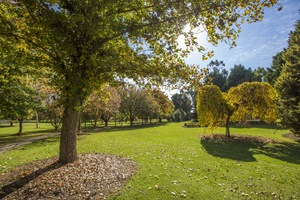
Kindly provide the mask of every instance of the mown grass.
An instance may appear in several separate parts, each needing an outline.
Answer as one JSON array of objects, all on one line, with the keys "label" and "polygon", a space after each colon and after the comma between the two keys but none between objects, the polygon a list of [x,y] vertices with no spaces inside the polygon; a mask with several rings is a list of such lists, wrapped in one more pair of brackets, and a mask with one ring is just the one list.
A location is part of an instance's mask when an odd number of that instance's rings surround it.
[{"label": "mown grass", "polygon": [[[99,153],[114,154],[130,158],[136,161],[139,167],[138,171],[118,195],[112,196],[111,199],[238,199],[300,199],[300,144],[284,138],[280,135],[289,132],[286,130],[275,130],[270,127],[253,126],[246,128],[231,128],[232,134],[239,134],[268,137],[281,142],[267,144],[232,141],[218,141],[200,140],[199,135],[206,134],[211,131],[201,128],[182,128],[183,123],[165,123],[158,126],[151,126],[130,128],[114,127],[78,137],[78,153]],[[16,166],[36,160],[58,155],[58,137],[37,142],[0,155],[1,172],[10,170]],[[224,133],[223,128],[214,130],[214,133]]]},{"label": "mown grass", "polygon": [[23,126],[23,134],[21,135],[17,135],[18,131],[19,125],[18,123],[14,123],[13,127],[9,126],[9,124],[0,124],[0,146],[3,145],[10,143],[16,142],[39,136],[45,134],[49,133],[54,132],[54,128],[48,123],[40,123],[40,127],[36,129],[36,124],[34,123],[24,123]]}]

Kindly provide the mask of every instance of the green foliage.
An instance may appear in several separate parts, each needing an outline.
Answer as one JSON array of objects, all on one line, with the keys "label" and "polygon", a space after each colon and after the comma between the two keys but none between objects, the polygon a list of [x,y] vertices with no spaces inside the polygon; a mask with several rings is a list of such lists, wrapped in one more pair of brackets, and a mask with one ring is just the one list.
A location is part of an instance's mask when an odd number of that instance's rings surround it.
[{"label": "green foliage", "polygon": [[105,109],[103,107],[108,103],[109,97],[109,93],[105,92],[104,91],[104,87],[93,92],[89,97],[84,108],[84,115],[89,119],[92,124],[94,128],[97,128],[97,123],[99,120],[102,114],[102,112],[101,111]]},{"label": "green foliage", "polygon": [[120,88],[119,92],[121,99],[120,112],[126,116],[126,118],[130,121],[131,125],[132,126],[135,119],[140,116],[144,116],[145,112],[149,112],[149,108],[147,104],[149,99],[148,98],[149,95],[147,91],[142,89],[137,88],[133,86],[130,86],[126,88]]},{"label": "green foliage", "polygon": [[208,78],[210,82],[214,85],[218,86],[221,90],[222,91],[226,91],[227,89],[227,83],[228,71],[222,67],[225,67],[225,63],[222,61],[215,60],[215,61],[212,60],[209,64],[208,66],[211,70],[208,75]]},{"label": "green foliage", "polygon": [[[59,90],[59,95],[65,108],[62,131],[62,143],[60,151],[61,162],[67,163],[76,160],[76,124],[79,117],[79,109],[94,89],[108,82],[113,82],[118,78],[128,77],[141,84],[144,80],[161,83],[167,80],[171,83],[186,82],[195,79],[198,83],[203,73],[200,68],[187,67],[182,58],[195,48],[202,52],[203,48],[197,42],[193,29],[202,26],[207,30],[209,42],[216,45],[220,41],[226,40],[231,46],[235,46],[234,41],[240,31],[240,24],[246,20],[250,23],[262,20],[264,7],[271,7],[278,1],[274,0],[265,0],[261,1],[251,0],[244,2],[227,0],[216,2],[195,0],[191,1],[178,1],[168,0],[160,2],[152,1],[105,1],[95,0],[83,1],[79,0],[69,1],[48,1],[22,0],[18,1],[2,0],[0,7],[0,46],[8,40],[15,48],[19,43],[31,56],[34,68],[45,67],[52,73],[52,82]],[[176,41],[180,34],[185,35],[186,49],[181,49]],[[185,33],[184,28],[188,23],[192,30]],[[13,56],[8,54],[8,60],[12,60]],[[214,53],[207,52],[208,56]],[[208,59],[204,54],[203,59]],[[15,52],[14,48],[9,49]]]},{"label": "green foliage", "polygon": [[172,117],[175,122],[178,122],[185,121],[186,115],[186,114],[183,110],[179,109],[177,109],[172,113]]},{"label": "green foliage", "polygon": [[[172,95],[171,99],[174,105],[174,111],[179,110],[179,111],[181,114],[180,115],[182,118],[182,120],[189,120],[190,118],[191,111],[192,107],[192,102],[189,97],[185,94],[181,93],[179,94],[177,93]],[[174,113],[173,114],[174,116]]]},{"label": "green foliage", "polygon": [[121,99],[117,91],[117,89],[107,85],[104,89],[104,94],[108,94],[107,101],[103,101],[99,111],[101,116],[101,119],[105,121],[105,126],[107,126],[110,119],[111,118],[119,112],[120,104]]},{"label": "green foliage", "polygon": [[228,77],[227,87],[228,91],[231,87],[235,87],[242,83],[247,82],[251,82],[252,80],[252,72],[251,68],[246,69],[243,65],[239,64],[241,65],[236,65],[232,68],[230,69],[230,73]]},{"label": "green foliage", "polygon": [[59,97],[58,96],[54,94],[55,95],[49,95],[46,100],[45,106],[46,108],[45,113],[47,117],[47,119],[50,119],[51,126],[52,125],[55,129],[56,132],[60,126],[62,121],[63,111],[63,107],[59,101]]},{"label": "green foliage", "polygon": [[267,68],[266,77],[266,81],[272,85],[274,85],[276,81],[280,75],[281,72],[284,64],[285,64],[285,62],[283,58],[283,55],[286,50],[285,48],[284,50],[278,53],[274,56],[273,57],[272,64],[270,68]]},{"label": "green foliage", "polygon": [[284,64],[282,67],[282,71],[280,75],[275,84],[275,86],[279,94],[279,104],[281,123],[287,127],[291,129],[294,134],[300,134],[300,56],[299,52],[300,44],[300,21],[298,21],[295,26],[295,31],[291,32],[289,37],[288,46],[285,52],[282,53]]},{"label": "green foliage", "polygon": [[170,117],[171,114],[173,110],[173,105],[171,101],[169,100],[168,96],[163,93],[163,92],[158,89],[154,89],[153,91],[152,89],[152,94],[154,98],[154,99],[157,103],[158,107],[158,115],[159,119]]},{"label": "green foliage", "polygon": [[11,81],[3,85],[0,89],[1,94],[0,97],[0,111],[3,116],[8,119],[15,119],[19,120],[20,124],[19,134],[22,134],[22,124],[23,120],[27,118],[32,114],[35,109],[36,111],[39,107],[40,109],[41,101],[40,94],[24,83],[22,83],[18,81]]}]

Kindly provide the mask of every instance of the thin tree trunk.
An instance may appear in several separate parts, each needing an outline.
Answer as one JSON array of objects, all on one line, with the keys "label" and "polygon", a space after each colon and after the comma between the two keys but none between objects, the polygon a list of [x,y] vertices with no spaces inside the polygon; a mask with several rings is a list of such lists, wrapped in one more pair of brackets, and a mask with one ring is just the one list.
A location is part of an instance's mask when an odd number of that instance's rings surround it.
[{"label": "thin tree trunk", "polygon": [[12,128],[13,124],[13,121],[10,121],[10,125]]},{"label": "thin tree trunk", "polygon": [[227,113],[226,124],[226,134],[227,138],[230,138],[230,133],[229,126],[230,118],[233,114],[234,110],[227,109]]},{"label": "thin tree trunk", "polygon": [[94,129],[98,128],[97,127],[97,119],[94,119]]},{"label": "thin tree trunk", "polygon": [[229,126],[230,116],[227,116],[226,121],[226,134],[227,138],[230,138],[230,133]]},{"label": "thin tree trunk", "polygon": [[130,119],[130,126],[133,126],[133,123],[134,119]]},{"label": "thin tree trunk", "polygon": [[36,128],[40,128],[39,123],[39,118],[38,113],[39,112],[35,111],[36,121]]},{"label": "thin tree trunk", "polygon": [[78,119],[80,115],[79,111],[74,108],[75,107],[67,106],[64,111],[63,117],[63,121],[61,133],[60,147],[59,158],[59,162],[63,164],[69,163],[74,161],[77,159],[76,138],[76,134]]}]

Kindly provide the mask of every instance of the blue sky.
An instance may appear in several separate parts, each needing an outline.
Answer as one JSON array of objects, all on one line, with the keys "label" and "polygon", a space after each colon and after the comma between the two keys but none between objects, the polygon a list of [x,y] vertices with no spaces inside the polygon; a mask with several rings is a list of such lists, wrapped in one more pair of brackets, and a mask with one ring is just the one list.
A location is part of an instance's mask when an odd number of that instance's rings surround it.
[{"label": "blue sky", "polygon": [[[300,15],[299,11],[300,7],[300,0],[282,0],[278,2],[284,7],[279,13],[278,9],[278,5],[265,10],[265,15],[263,21],[255,23],[242,25],[242,31],[236,42],[237,46],[231,49],[228,44],[221,43],[216,47],[214,47],[203,40],[204,35],[200,35],[203,46],[210,50],[214,50],[215,55],[212,59],[224,60],[227,70],[237,64],[241,64],[248,68],[254,69],[258,67],[270,67],[272,62],[272,57],[282,50],[283,48],[287,47],[287,42],[290,31],[294,30],[294,25],[297,20],[300,20]],[[201,60],[202,53],[194,52],[186,59],[186,63],[191,64],[196,64],[205,67],[210,62]]]}]

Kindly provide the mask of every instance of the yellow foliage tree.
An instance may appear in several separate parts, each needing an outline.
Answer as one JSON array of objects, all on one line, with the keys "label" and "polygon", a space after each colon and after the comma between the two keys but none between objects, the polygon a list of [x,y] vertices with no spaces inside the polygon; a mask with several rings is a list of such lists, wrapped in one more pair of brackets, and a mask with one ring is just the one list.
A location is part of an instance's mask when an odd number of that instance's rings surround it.
[{"label": "yellow foliage tree", "polygon": [[275,89],[271,85],[267,83],[253,82],[246,82],[235,87],[231,88],[228,93],[222,93],[218,86],[210,85],[204,86],[199,90],[197,98],[197,108],[199,124],[202,126],[206,126],[213,127],[222,125],[226,123],[226,136],[230,138],[229,123],[231,121],[245,121],[249,119],[249,118],[262,120],[268,123],[274,122],[277,118],[278,114],[276,103],[277,94]]},{"label": "yellow foliage tree", "polygon": [[258,119],[262,120],[267,123],[275,122],[278,116],[278,112],[276,104],[277,93],[275,89],[268,83],[254,82],[246,82],[235,87],[231,88],[228,92],[228,96],[231,103],[237,106],[235,111],[231,119],[233,121],[245,121],[249,119]]}]

